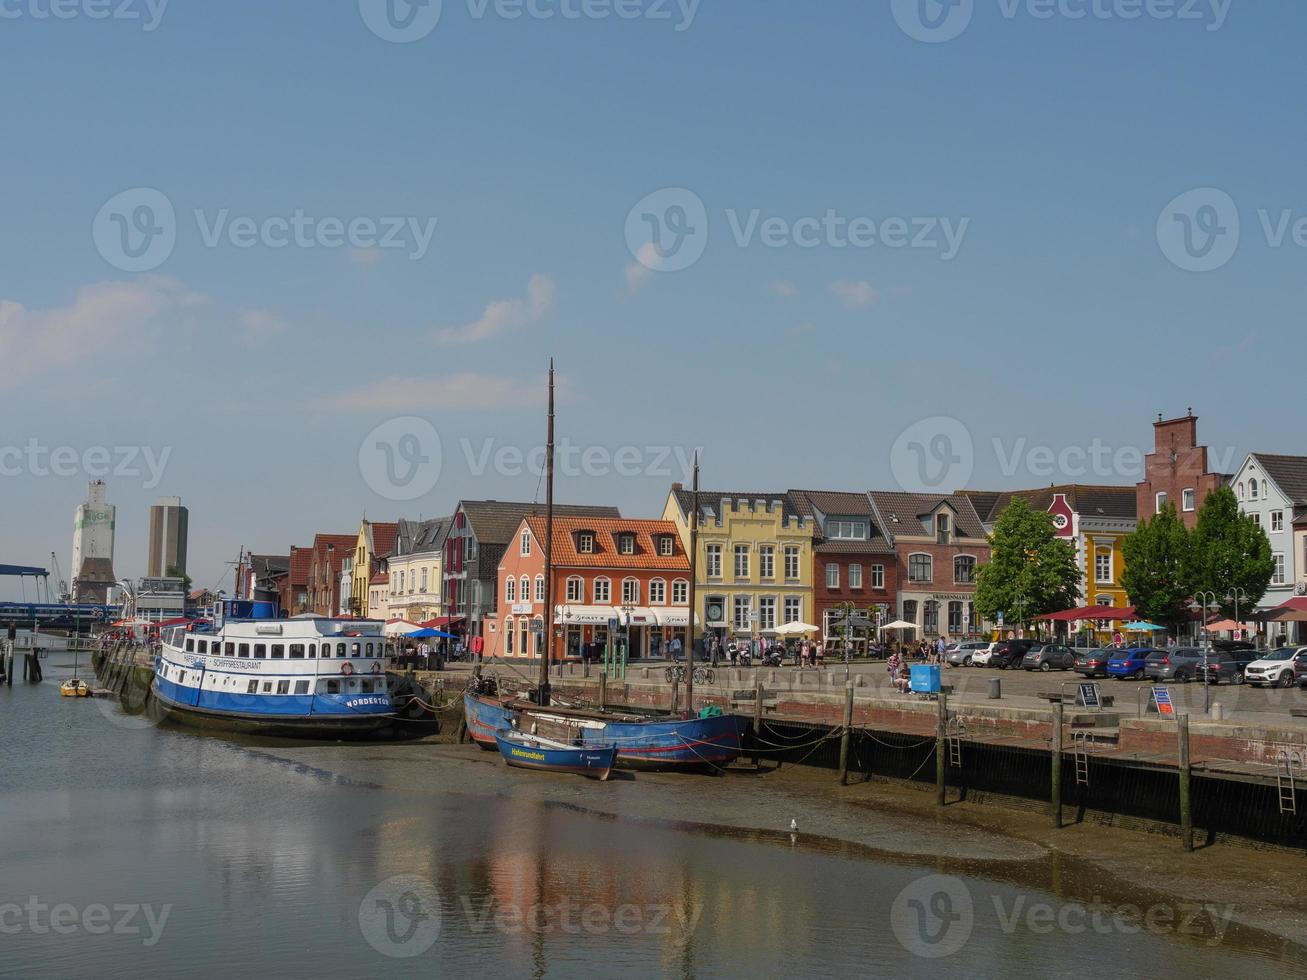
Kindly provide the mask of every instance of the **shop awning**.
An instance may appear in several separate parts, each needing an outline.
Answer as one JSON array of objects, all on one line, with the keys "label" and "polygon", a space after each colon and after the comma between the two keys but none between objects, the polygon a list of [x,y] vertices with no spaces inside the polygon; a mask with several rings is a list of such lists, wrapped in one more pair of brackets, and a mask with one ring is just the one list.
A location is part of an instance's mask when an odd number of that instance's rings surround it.
[{"label": "shop awning", "polygon": [[1270,622],[1307,622],[1307,596],[1291,598],[1279,606],[1269,609],[1259,610],[1252,614],[1251,618],[1259,621]]},{"label": "shop awning", "polygon": [[610,606],[594,605],[562,605],[557,608],[557,621],[564,625],[607,625],[609,620],[617,618],[617,610]]},{"label": "shop awning", "polygon": [[1126,621],[1135,619],[1138,613],[1134,607],[1085,606],[1069,610],[1034,617],[1036,621],[1057,622],[1069,622],[1081,620],[1108,621]]}]

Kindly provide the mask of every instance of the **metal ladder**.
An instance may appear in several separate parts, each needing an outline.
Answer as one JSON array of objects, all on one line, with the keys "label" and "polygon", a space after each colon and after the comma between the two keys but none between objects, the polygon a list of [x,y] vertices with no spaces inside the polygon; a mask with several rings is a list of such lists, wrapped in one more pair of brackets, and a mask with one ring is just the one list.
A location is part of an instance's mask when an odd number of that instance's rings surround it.
[{"label": "metal ladder", "polygon": [[1281,814],[1297,815],[1295,771],[1303,768],[1303,757],[1298,751],[1280,750],[1277,754],[1277,786],[1279,807]]},{"label": "metal ladder", "polygon": [[962,768],[962,738],[964,727],[961,719],[954,717],[947,722],[946,737],[949,765],[956,768]]},{"label": "metal ladder", "polygon": [[1075,776],[1077,785],[1089,786],[1089,755],[1088,750],[1090,743],[1090,733],[1086,731],[1074,731],[1072,735],[1072,744],[1075,769]]}]

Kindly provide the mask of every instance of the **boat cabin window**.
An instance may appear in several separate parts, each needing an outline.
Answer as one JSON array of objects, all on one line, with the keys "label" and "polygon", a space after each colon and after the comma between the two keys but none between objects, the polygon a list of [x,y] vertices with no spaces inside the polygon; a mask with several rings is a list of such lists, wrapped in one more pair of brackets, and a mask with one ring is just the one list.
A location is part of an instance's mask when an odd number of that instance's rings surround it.
[{"label": "boat cabin window", "polygon": [[372,693],[374,690],[374,681],[365,679],[361,683],[361,689],[363,693]]},{"label": "boat cabin window", "polygon": [[352,658],[359,658],[361,655],[361,644],[357,642],[352,644],[351,653]]},{"label": "boat cabin window", "polygon": [[317,655],[317,644],[308,644],[308,657],[311,659],[315,659]]},{"label": "boat cabin window", "polygon": [[236,646],[234,642],[225,642],[224,652],[227,657],[231,657],[235,655]]},{"label": "boat cabin window", "polygon": [[272,689],[272,682],[270,681],[263,682],[262,691],[265,693],[270,693]]},{"label": "boat cabin window", "polygon": [[271,659],[285,659],[285,648],[283,644],[273,644],[271,648]]},{"label": "boat cabin window", "polygon": [[332,656],[330,643],[322,643],[322,655],[323,659],[331,659]]},{"label": "boat cabin window", "polygon": [[370,642],[366,644],[366,656],[370,658],[374,656],[374,645]]},{"label": "boat cabin window", "polygon": [[266,645],[264,644],[258,643],[254,645],[254,659],[266,659]]},{"label": "boat cabin window", "polygon": [[248,682],[247,693],[252,694],[257,693],[259,684],[259,680],[251,680]]},{"label": "boat cabin window", "polygon": [[277,682],[277,694],[285,694],[289,693],[290,680],[281,680]]},{"label": "boat cabin window", "polygon": [[246,643],[239,644],[238,653],[238,658],[249,658],[250,654],[250,645]]},{"label": "boat cabin window", "polygon": [[291,659],[305,659],[305,644],[290,644],[289,649],[289,655]]},{"label": "boat cabin window", "polygon": [[186,641],[185,648],[188,652],[194,652],[195,648],[195,641],[193,637],[188,637]]},{"label": "boat cabin window", "polygon": [[336,653],[337,658],[342,659],[346,658],[346,651],[347,647],[345,643],[342,642],[337,644]]},{"label": "boat cabin window", "polygon": [[294,693],[298,695],[308,694],[309,682],[308,680],[300,680],[296,682]]},{"label": "boat cabin window", "polygon": [[207,640],[198,640],[196,643],[197,652],[201,654],[207,653]]},{"label": "boat cabin window", "polygon": [[339,694],[340,690],[339,682],[335,680],[328,680],[325,682],[326,688],[326,693],[331,694]]}]

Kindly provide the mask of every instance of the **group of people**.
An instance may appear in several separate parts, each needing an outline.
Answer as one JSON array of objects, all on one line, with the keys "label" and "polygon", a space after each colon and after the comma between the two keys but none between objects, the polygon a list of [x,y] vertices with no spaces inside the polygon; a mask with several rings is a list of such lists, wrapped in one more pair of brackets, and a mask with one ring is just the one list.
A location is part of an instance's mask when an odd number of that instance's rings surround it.
[{"label": "group of people", "polygon": [[395,667],[399,669],[409,669],[442,671],[450,660],[462,660],[465,652],[465,641],[460,638],[454,641],[451,648],[451,641],[442,638],[434,646],[424,639],[415,644],[411,640],[398,649],[395,659]]}]

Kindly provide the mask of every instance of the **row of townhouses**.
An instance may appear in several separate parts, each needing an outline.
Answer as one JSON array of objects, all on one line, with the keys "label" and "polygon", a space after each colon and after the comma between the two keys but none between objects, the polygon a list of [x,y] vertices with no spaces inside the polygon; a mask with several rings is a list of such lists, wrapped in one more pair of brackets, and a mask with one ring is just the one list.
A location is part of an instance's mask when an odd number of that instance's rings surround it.
[{"label": "row of townhouses", "polygon": [[[989,558],[988,536],[1004,509],[1016,498],[1050,515],[1057,535],[1073,544],[1081,576],[1081,625],[1111,631],[1111,617],[1095,618],[1094,610],[1126,610],[1123,541],[1139,522],[1170,503],[1191,528],[1206,495],[1227,484],[1267,533],[1276,559],[1275,577],[1258,609],[1307,602],[1307,457],[1252,453],[1234,475],[1210,471],[1207,448],[1197,442],[1197,417],[1190,415],[1154,423],[1155,446],[1144,462],[1144,478],[1134,486],[1061,485],[1014,491],[963,490],[936,494],[816,490],[754,491],[700,490],[695,618],[699,631],[720,637],[769,636],[786,623],[812,623],[829,645],[851,634],[854,647],[866,646],[881,623],[906,619],[926,638],[984,636],[996,625],[980,621],[973,606],[976,572]],[[288,614],[350,615],[432,626],[478,640],[486,654],[531,658],[540,652],[547,591],[554,604],[554,655],[576,656],[607,644],[611,627],[619,624],[633,658],[662,656],[673,644],[684,645],[689,622],[692,493],[674,483],[659,519],[623,518],[616,507],[557,505],[552,544],[553,582],[545,588],[545,508],[535,503],[464,499],[445,517],[381,523],[362,520],[355,534],[317,534],[311,545],[291,548],[289,555],[250,555],[247,584],[277,592]],[[1270,623],[1271,635],[1289,627]]]}]

